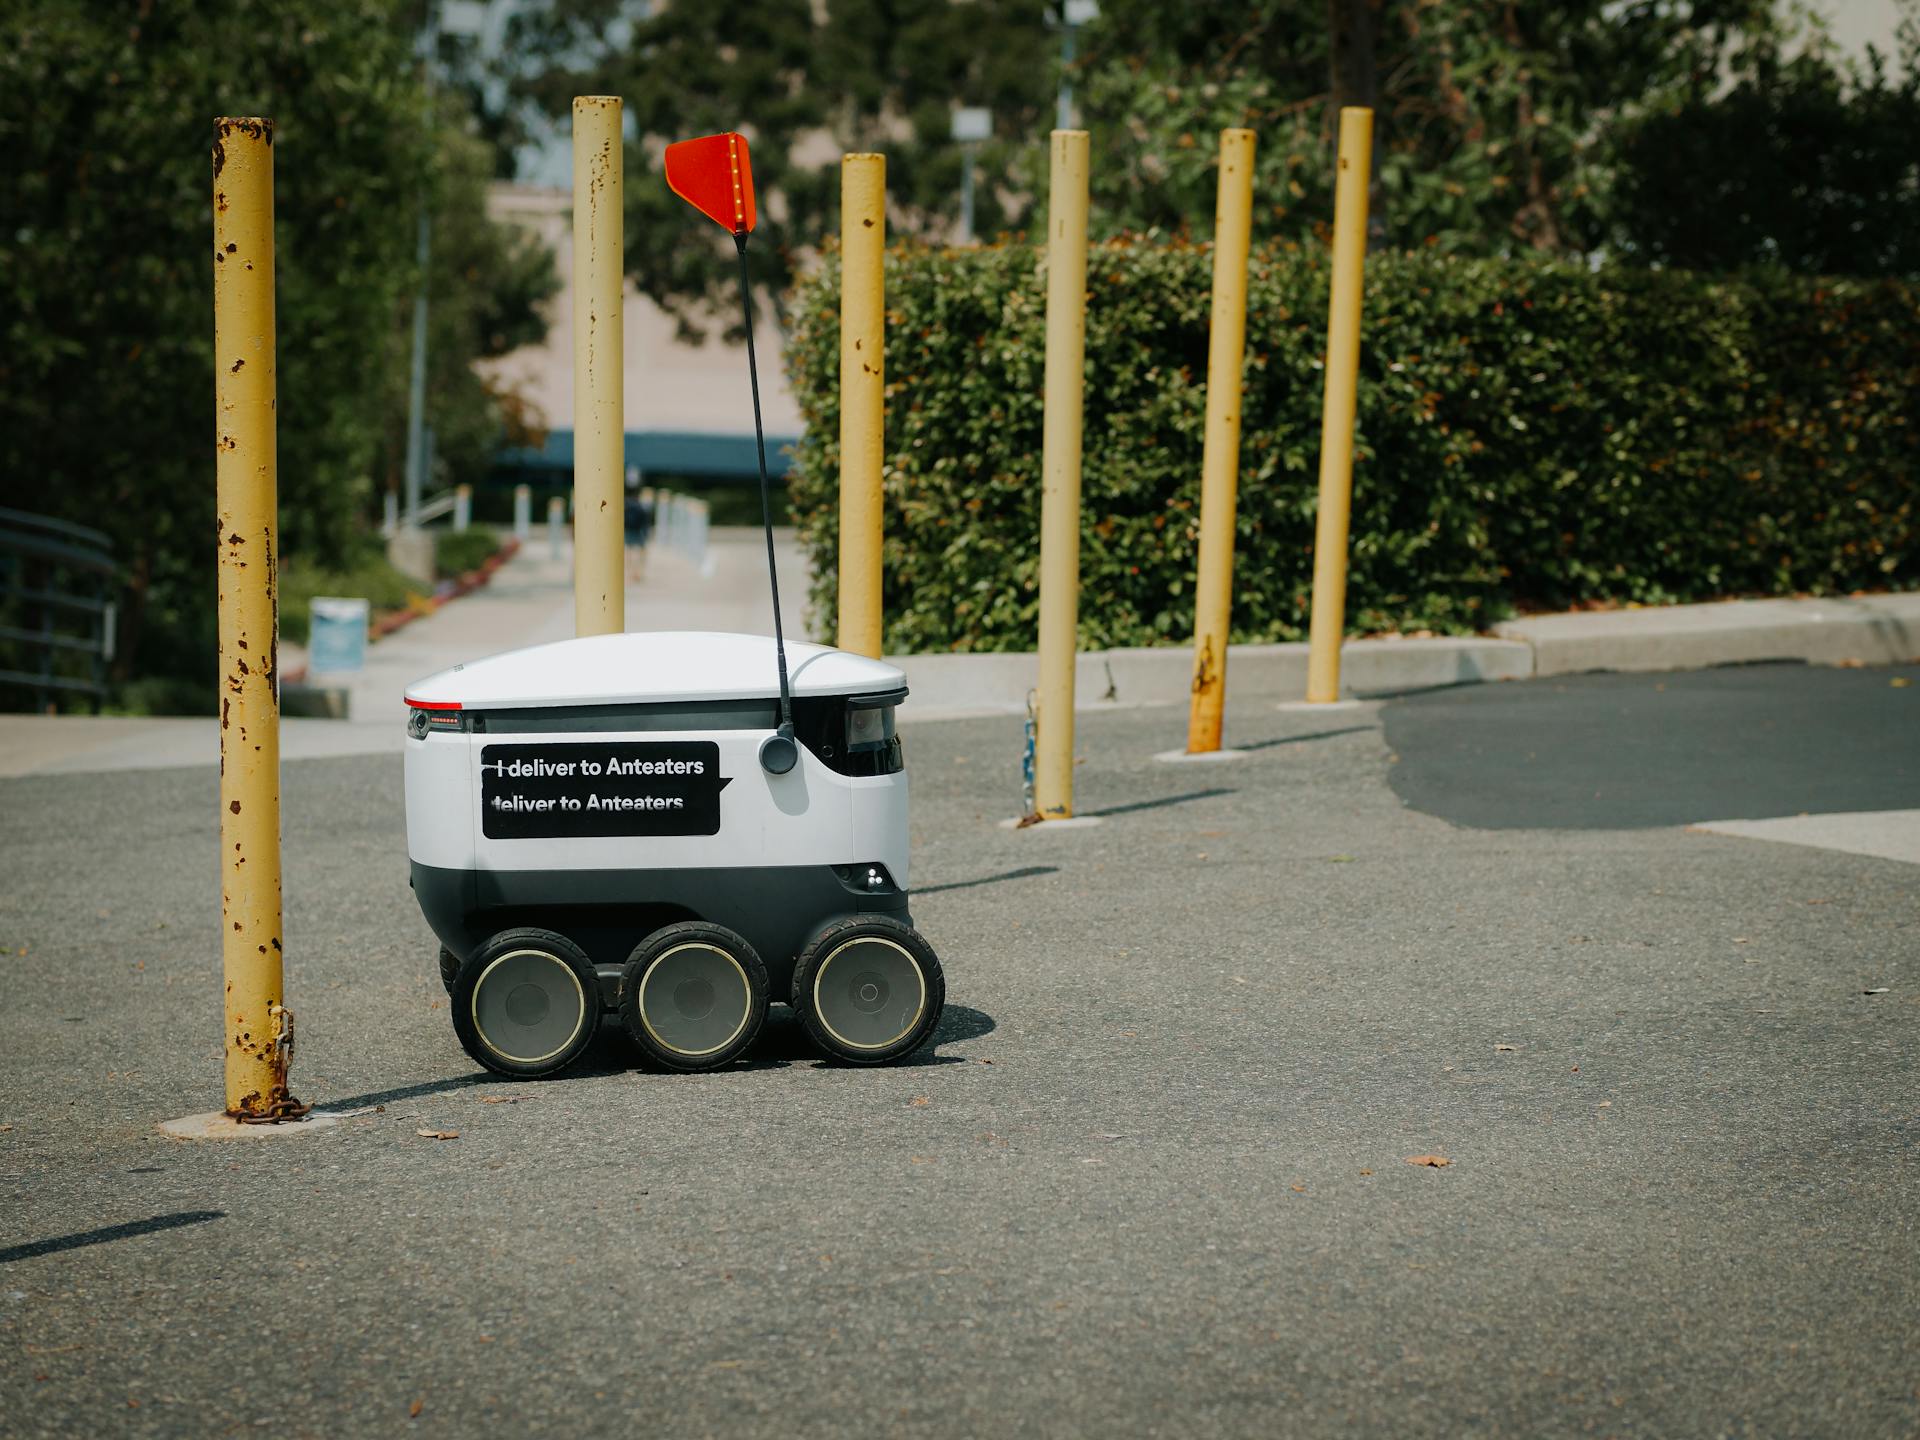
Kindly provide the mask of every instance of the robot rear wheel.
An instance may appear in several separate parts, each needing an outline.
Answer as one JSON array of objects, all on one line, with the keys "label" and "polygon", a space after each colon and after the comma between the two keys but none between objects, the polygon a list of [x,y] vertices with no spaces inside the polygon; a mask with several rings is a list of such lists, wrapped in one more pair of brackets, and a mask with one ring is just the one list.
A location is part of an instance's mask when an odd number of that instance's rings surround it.
[{"label": "robot rear wheel", "polygon": [[523,926],[497,933],[458,968],[450,997],[454,1027],[463,1047],[475,1061],[499,1074],[523,1078],[542,1078],[560,1073],[577,1060],[594,1038],[601,1010],[597,980],[591,962],[574,942],[553,931]]},{"label": "robot rear wheel", "polygon": [[923,1045],[937,1026],[944,1004],[944,976],[934,949],[909,925],[885,915],[872,914],[835,921],[822,929],[801,953],[795,975],[792,1003],[815,1044],[838,1061],[860,1065],[879,1065],[901,1060]]}]

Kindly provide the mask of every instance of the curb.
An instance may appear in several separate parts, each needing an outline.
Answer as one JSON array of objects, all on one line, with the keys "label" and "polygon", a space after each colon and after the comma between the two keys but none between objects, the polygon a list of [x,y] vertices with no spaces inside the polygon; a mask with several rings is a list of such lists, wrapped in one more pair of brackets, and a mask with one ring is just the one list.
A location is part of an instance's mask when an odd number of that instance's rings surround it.
[{"label": "curb", "polygon": [[[1353,692],[1376,694],[1494,680],[1526,678],[1532,674],[1532,649],[1523,642],[1491,637],[1447,637],[1430,639],[1364,639],[1348,641],[1342,648],[1342,680]],[[906,673],[915,715],[1025,713],[1027,692],[1038,682],[1036,653],[892,655],[887,659]],[[1076,661],[1076,711],[1184,703],[1190,693],[1193,658],[1188,646],[1081,652]],[[1305,694],[1309,646],[1304,642],[1229,646],[1227,668],[1229,696],[1295,701]]]},{"label": "curb", "polygon": [[[1342,689],[1360,699],[1453,685],[1598,671],[1657,672],[1769,661],[1846,665],[1920,662],[1920,592],[1836,599],[1756,600],[1542,616],[1501,623],[1485,636],[1349,640],[1342,647]],[[888,656],[907,675],[914,719],[1025,712],[1028,692],[1038,683],[1038,660],[1034,652]],[[1186,645],[1082,652],[1076,660],[1075,709],[1085,711],[1185,703],[1190,691],[1192,649]],[[1308,645],[1299,643],[1229,646],[1227,671],[1229,697],[1297,702],[1305,693]]]},{"label": "curb", "polygon": [[1845,598],[1752,600],[1532,617],[1495,625],[1494,634],[1529,644],[1534,656],[1533,675],[1548,676],[1598,670],[1640,672],[1703,668],[1718,665],[1784,660],[1826,665],[1905,663],[1920,660],[1920,592]]}]

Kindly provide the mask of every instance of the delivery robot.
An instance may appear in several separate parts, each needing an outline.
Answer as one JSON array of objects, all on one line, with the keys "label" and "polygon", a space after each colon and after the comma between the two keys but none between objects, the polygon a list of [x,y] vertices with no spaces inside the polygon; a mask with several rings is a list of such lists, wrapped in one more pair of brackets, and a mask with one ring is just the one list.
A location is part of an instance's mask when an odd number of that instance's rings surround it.
[{"label": "delivery robot", "polygon": [[657,1064],[684,1071],[723,1067],[749,1049],[775,997],[791,1003],[810,1037],[832,1058],[873,1065],[909,1056],[935,1030],[945,997],[941,966],[908,914],[908,789],[894,712],[907,693],[903,673],[887,663],[822,646],[794,644],[786,697],[774,685],[781,642],[758,635],[638,632],[567,640],[460,665],[410,686],[404,772],[411,887],[437,937],[457,1035],[475,1061],[504,1075],[539,1077],[565,1070],[589,1045],[604,1011],[616,1010],[640,1049]]},{"label": "delivery robot", "polygon": [[942,966],[908,916],[908,794],[894,712],[907,693],[903,672],[878,660],[819,646],[783,643],[746,253],[757,215],[747,137],[732,131],[666,147],[667,186],[727,231],[737,248],[775,634],[642,633],[588,636],[463,664],[409,687],[405,795],[412,888],[441,948],[456,1034],[475,1061],[501,1074],[534,1077],[558,1073],[584,1053],[605,1011],[616,1009],[641,1051],[678,1071],[714,1069],[736,1060],[752,1045],[774,996],[789,1001],[815,1043],[838,1060],[867,1065],[903,1060],[932,1036],[945,1002]]}]

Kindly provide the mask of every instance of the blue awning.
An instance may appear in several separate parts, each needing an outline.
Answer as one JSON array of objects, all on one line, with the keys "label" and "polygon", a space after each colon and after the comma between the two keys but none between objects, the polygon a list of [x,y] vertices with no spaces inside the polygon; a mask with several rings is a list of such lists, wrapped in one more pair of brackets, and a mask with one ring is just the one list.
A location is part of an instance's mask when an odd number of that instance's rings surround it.
[{"label": "blue awning", "polygon": [[[625,464],[638,467],[644,479],[658,474],[733,479],[755,479],[758,473],[754,438],[751,434],[650,430],[625,432]],[[548,432],[545,444],[538,447],[507,447],[497,453],[495,463],[498,470],[571,472],[573,464],[573,430],[557,428]],[[799,443],[798,435],[769,435],[766,440],[768,472],[774,478],[784,477],[791,465],[791,449]]]}]

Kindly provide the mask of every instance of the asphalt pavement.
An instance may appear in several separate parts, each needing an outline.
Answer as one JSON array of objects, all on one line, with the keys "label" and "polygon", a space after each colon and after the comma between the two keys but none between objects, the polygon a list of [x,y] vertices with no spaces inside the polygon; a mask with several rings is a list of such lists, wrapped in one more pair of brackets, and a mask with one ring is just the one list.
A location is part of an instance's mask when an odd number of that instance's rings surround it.
[{"label": "asphalt pavement", "polygon": [[[349,1118],[316,1133],[216,1144],[160,1136],[157,1121],[219,1105],[215,778],[211,767],[4,779],[0,836],[0,1433],[11,1435],[1428,1435],[1912,1435],[1920,1426],[1919,1128],[1920,868],[1897,861],[1689,829],[1758,809],[1672,799],[1718,764],[1714,802],[1789,766],[1780,802],[1818,812],[1912,805],[1920,671],[1769,668],[1739,675],[1532,682],[1410,697],[1321,717],[1240,702],[1228,714],[1237,763],[1156,764],[1184,733],[1184,714],[1157,707],[1081,716],[1078,804],[1100,827],[1016,831],[1020,722],[1003,718],[912,725],[915,918],[946,960],[950,1006],[936,1048],[877,1072],[824,1066],[782,1014],[739,1068],[694,1078],[644,1072],[612,1031],[568,1078],[517,1085],[479,1075],[454,1042],[427,932],[408,893],[396,755],[303,760],[285,766],[288,995],[300,1018],[295,1088]],[[1638,801],[1580,797],[1623,762],[1642,775]],[[1531,790],[1499,789],[1523,754]]]}]

